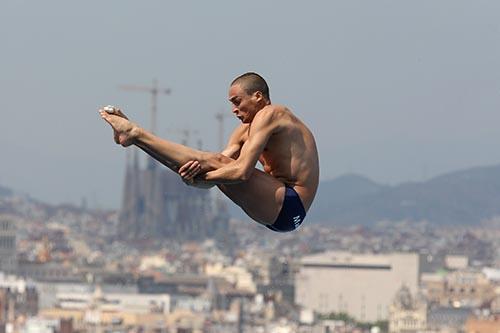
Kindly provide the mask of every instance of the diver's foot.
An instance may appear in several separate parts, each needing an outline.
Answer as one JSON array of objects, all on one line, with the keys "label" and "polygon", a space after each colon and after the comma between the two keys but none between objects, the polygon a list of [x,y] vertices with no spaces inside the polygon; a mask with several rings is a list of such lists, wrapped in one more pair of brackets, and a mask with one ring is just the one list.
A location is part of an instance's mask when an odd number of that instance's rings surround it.
[{"label": "diver's foot", "polygon": [[101,116],[104,120],[110,124],[114,131],[114,137],[116,143],[126,147],[134,143],[139,135],[140,129],[137,125],[131,122],[123,116],[109,113],[100,108],[99,112]]}]

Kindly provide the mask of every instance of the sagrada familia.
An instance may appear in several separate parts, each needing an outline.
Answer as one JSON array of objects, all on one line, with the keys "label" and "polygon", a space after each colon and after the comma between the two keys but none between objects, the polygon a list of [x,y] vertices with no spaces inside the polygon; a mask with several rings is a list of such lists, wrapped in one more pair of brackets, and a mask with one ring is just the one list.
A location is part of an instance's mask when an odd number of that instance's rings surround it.
[{"label": "sagrada familia", "polygon": [[157,238],[195,240],[224,237],[228,230],[229,217],[225,203],[220,200],[213,201],[210,190],[204,190],[190,187],[183,183],[179,176],[154,160],[148,157],[145,169],[140,167],[137,148],[128,150],[126,165],[122,207],[119,215],[118,234],[123,239],[136,239]]}]

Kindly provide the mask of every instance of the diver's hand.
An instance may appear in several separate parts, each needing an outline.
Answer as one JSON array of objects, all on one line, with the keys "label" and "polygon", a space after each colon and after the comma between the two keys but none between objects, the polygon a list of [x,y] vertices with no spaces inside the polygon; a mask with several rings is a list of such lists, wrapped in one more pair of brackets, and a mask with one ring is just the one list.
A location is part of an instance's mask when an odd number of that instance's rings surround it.
[{"label": "diver's hand", "polygon": [[194,160],[193,161],[189,161],[185,164],[179,168],[178,172],[182,179],[186,184],[191,185],[194,183],[194,177],[195,177],[200,173],[201,169],[201,165],[198,161]]},{"label": "diver's hand", "polygon": [[199,161],[193,160],[194,161],[189,161],[185,164],[179,168],[178,172],[182,179],[185,184],[195,187],[203,189],[207,189],[213,187],[215,183],[208,182],[201,179],[203,177],[196,177],[200,176],[201,170],[201,165]]}]

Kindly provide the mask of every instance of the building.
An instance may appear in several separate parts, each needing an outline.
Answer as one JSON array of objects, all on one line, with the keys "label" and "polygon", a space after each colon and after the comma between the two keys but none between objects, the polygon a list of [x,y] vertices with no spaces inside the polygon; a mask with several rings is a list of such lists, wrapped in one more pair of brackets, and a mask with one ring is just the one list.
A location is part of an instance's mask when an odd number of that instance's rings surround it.
[{"label": "building", "polygon": [[427,315],[427,332],[464,332],[466,322],[470,316],[471,317],[473,313],[473,309],[469,308],[438,307],[429,307]]},{"label": "building", "polygon": [[73,271],[72,267],[62,263],[52,262],[44,262],[20,260],[18,267],[18,275],[23,277],[32,279],[37,281],[68,282],[79,282],[84,280],[84,276]]},{"label": "building", "polygon": [[165,294],[157,294],[153,295],[141,294],[104,293],[100,288],[96,288],[93,293],[83,292],[68,292],[56,294],[57,303],[54,307],[41,310],[39,314],[41,318],[58,320],[65,319],[70,319],[76,329],[87,331],[98,331],[102,329],[106,332],[108,328],[120,329],[127,326],[158,327],[164,327],[171,312],[171,300],[169,295]]},{"label": "building", "polygon": [[465,332],[470,333],[496,333],[500,332],[500,315],[491,315],[483,317],[477,316],[470,316],[467,320],[465,324]]},{"label": "building", "polygon": [[434,274],[423,274],[421,279],[422,289],[429,303],[445,307],[453,306],[454,307],[477,307],[483,304],[491,301],[494,296],[494,286],[483,272],[468,269],[466,270],[459,270],[448,273]]},{"label": "building", "polygon": [[389,333],[417,333],[425,330],[427,326],[427,306],[425,301],[421,298],[413,296],[410,291],[406,286],[402,286],[399,290],[394,298],[394,300],[389,309]]},{"label": "building", "polygon": [[72,322],[72,320],[64,319],[43,319],[35,317],[29,317],[26,321],[20,331],[27,333],[70,333],[74,332]]},{"label": "building", "polygon": [[208,276],[220,277],[223,278],[229,282],[237,289],[255,293],[257,289],[255,282],[253,280],[252,274],[246,269],[244,267],[236,266],[225,266],[219,263],[214,264],[207,264],[205,267],[205,274]]},{"label": "building", "polygon": [[450,270],[463,270],[467,268],[469,264],[469,261],[467,256],[455,255],[446,255],[444,259],[445,261],[445,267]]},{"label": "building", "polygon": [[7,273],[16,273],[17,266],[16,251],[16,231],[15,218],[11,216],[7,215],[1,215],[0,218],[0,271]]},{"label": "building", "polygon": [[139,293],[154,294],[166,294],[170,295],[174,307],[181,303],[192,302],[201,297],[210,300],[210,307],[213,309],[227,310],[230,304],[235,300],[243,299],[248,300],[253,299],[256,294],[253,290],[243,289],[238,288],[224,277],[203,275],[181,274],[174,274],[161,277],[143,276],[138,278],[138,289]]},{"label": "building", "polygon": [[381,255],[369,254],[357,254],[333,251],[303,257],[301,261],[299,271],[296,278],[295,303],[302,306],[313,310],[321,314],[340,313],[346,313],[360,321],[367,322],[388,319],[388,307],[392,302],[395,294],[402,285],[406,285],[412,294],[417,293],[419,272],[419,258],[417,254],[407,253],[398,253]]},{"label": "building", "polygon": [[0,327],[12,325],[19,319],[36,315],[38,311],[38,292],[34,284],[16,276],[0,274]]}]

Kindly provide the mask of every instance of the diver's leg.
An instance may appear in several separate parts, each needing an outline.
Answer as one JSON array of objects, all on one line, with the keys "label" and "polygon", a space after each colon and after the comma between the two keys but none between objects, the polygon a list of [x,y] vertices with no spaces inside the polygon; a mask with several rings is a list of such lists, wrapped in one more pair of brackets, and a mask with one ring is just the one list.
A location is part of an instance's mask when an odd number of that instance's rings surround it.
[{"label": "diver's leg", "polygon": [[230,199],[244,210],[249,217],[262,224],[273,224],[277,218],[279,214],[283,204],[285,192],[285,185],[272,176],[257,169],[255,169],[250,178],[246,182],[231,184],[222,184],[218,185],[219,189]]},{"label": "diver's leg", "polygon": [[[144,130],[122,117],[101,111],[101,117],[107,121],[114,129],[119,143],[125,146],[135,144],[163,164],[175,171],[181,166],[190,161],[195,160],[199,161],[201,165],[201,172],[205,172],[219,168],[233,160],[221,154],[204,152],[160,138]],[[263,224],[273,224],[279,214],[283,203],[285,190],[284,184],[273,177],[255,168],[250,178],[244,182],[233,184],[218,185],[221,190],[234,202],[238,205],[253,219]]]},{"label": "diver's leg", "polygon": [[146,131],[142,130],[134,142],[134,144],[166,166],[177,172],[178,168],[190,161],[197,160],[201,166],[201,172],[207,172],[218,168],[232,161],[232,159],[219,153],[207,152],[199,150],[180,144],[160,138]]},{"label": "diver's leg", "polygon": [[231,159],[219,153],[213,153],[200,151],[174,142],[162,139],[146,131],[122,116],[111,114],[102,110],[100,113],[102,118],[109,123],[115,132],[115,141],[125,147],[134,144],[164,165],[176,172],[179,167],[192,160],[196,160],[200,162],[201,168],[201,172],[206,172],[218,168],[231,161]]}]

